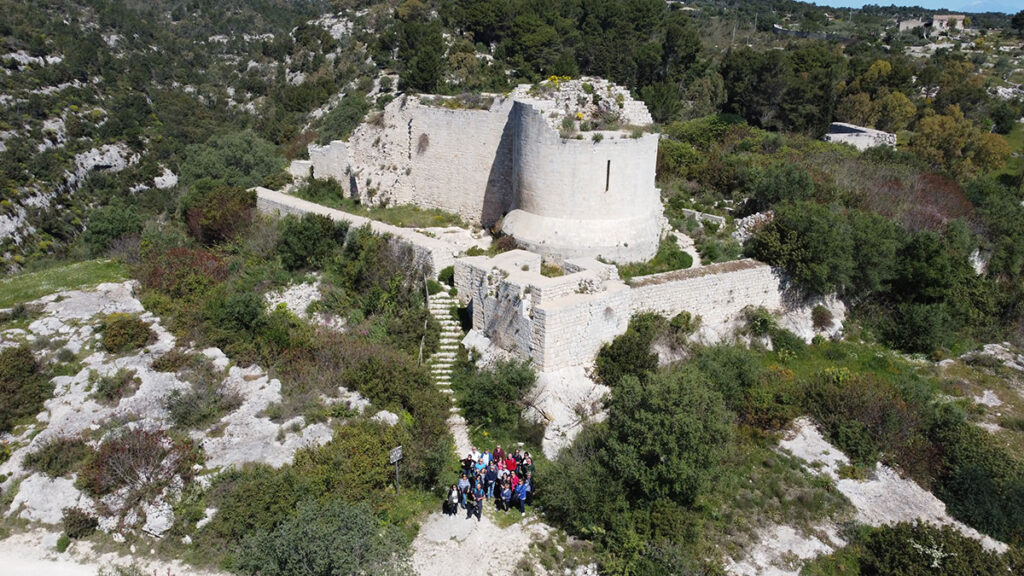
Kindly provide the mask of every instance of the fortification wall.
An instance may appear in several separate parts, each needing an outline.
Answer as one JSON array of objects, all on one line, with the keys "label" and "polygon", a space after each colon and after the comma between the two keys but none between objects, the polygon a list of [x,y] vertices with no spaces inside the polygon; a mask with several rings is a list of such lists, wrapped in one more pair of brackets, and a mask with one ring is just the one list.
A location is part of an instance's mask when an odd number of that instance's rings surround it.
[{"label": "fortification wall", "polygon": [[579,365],[588,366],[592,364],[601,346],[624,332],[628,326],[631,294],[629,288],[620,282],[609,284],[604,291],[594,294],[573,294],[544,306],[537,306],[534,310],[533,326],[535,347],[531,360],[539,370],[549,371]]},{"label": "fortification wall", "polygon": [[292,214],[300,216],[308,213],[326,216],[334,220],[347,222],[354,227],[369,225],[373,232],[383,235],[389,235],[410,247],[413,251],[417,265],[427,265],[433,274],[454,263],[458,250],[452,245],[409,229],[395,226],[327,207],[276,191],[258,187],[254,189],[257,194],[257,208],[261,213],[272,214]]},{"label": "fortification wall", "polygon": [[412,186],[396,190],[394,201],[398,204],[411,203],[424,208],[435,208],[459,214],[465,221],[489,227],[510,209],[512,198],[512,156],[515,123],[510,121],[512,100],[495,101],[490,110],[451,109],[422,105],[410,106],[410,151]]},{"label": "fortification wall", "polygon": [[748,306],[762,306],[770,310],[780,309],[783,304],[780,278],[769,265],[749,259],[739,261],[714,264],[693,269],[665,273],[633,279],[631,309],[633,314],[641,312],[655,312],[670,318],[683,311],[701,315],[705,325],[720,325],[730,323],[736,319],[742,310]]},{"label": "fortification wall", "polygon": [[502,230],[514,236],[521,245],[557,260],[580,257],[601,257],[620,262],[648,260],[656,253],[661,230],[661,202],[654,182],[658,135],[648,134],[635,138],[622,132],[600,132],[604,139],[564,139],[553,129],[542,111],[531,105],[517,102],[519,128],[516,137],[514,172],[515,189],[514,210],[507,215]]},{"label": "fortification wall", "polygon": [[516,137],[516,207],[535,215],[570,220],[612,220],[653,217],[659,212],[660,197],[656,194],[655,177],[658,135],[645,134],[639,138],[618,131],[593,133],[603,135],[601,142],[593,141],[591,133],[583,140],[564,139],[551,127],[540,111],[526,104],[517,104],[520,128]]},{"label": "fortification wall", "polygon": [[780,278],[770,266],[753,260],[744,260],[638,278],[629,286],[600,266],[589,268],[578,262],[571,266],[578,272],[555,278],[542,277],[534,267],[540,264],[535,254],[514,250],[496,257],[460,258],[455,265],[456,285],[460,299],[471,307],[474,328],[482,331],[499,346],[531,361],[538,369],[547,371],[592,364],[600,347],[626,331],[631,316],[640,312],[655,312],[671,318],[683,310],[702,317],[702,335],[712,341],[728,336],[746,306],[762,306],[770,310],[781,310],[784,305]]}]

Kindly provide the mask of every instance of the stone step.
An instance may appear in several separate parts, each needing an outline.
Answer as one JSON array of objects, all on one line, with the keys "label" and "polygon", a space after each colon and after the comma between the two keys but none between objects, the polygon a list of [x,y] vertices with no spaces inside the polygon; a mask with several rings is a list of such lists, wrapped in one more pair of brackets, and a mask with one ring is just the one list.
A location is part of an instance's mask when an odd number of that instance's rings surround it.
[{"label": "stone step", "polygon": [[444,394],[451,395],[455,394],[454,393],[451,389],[445,388],[439,388],[439,391]]}]

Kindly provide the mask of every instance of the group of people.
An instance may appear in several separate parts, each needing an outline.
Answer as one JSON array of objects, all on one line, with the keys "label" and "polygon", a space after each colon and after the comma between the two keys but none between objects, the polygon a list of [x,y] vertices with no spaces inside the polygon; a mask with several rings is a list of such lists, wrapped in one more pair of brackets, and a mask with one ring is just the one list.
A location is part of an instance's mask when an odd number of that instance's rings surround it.
[{"label": "group of people", "polygon": [[462,467],[460,480],[449,489],[443,507],[445,515],[456,515],[460,508],[466,510],[467,520],[475,515],[479,521],[486,500],[493,500],[497,509],[506,513],[514,507],[524,514],[526,505],[531,504],[536,487],[533,477],[534,467],[530,454],[517,449],[511,452],[506,452],[499,445],[492,451],[478,451],[476,447],[461,461]]}]

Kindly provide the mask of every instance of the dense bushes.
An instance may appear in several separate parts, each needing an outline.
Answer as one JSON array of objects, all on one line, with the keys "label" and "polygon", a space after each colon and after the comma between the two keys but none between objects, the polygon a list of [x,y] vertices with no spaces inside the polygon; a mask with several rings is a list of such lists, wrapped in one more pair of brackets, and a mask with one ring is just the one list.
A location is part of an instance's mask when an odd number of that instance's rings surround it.
[{"label": "dense bushes", "polygon": [[185,160],[180,164],[180,177],[183,184],[191,185],[203,179],[218,180],[228,187],[248,188],[261,185],[266,178],[273,176],[281,171],[285,160],[278,154],[274,146],[250,131],[245,131],[212,136],[204,144],[195,144],[187,146],[184,151]]},{"label": "dense bushes", "polygon": [[619,275],[627,280],[636,276],[641,276],[688,268],[694,263],[691,256],[680,248],[672,235],[661,240],[657,253],[649,262],[619,265]]},{"label": "dense bushes", "polygon": [[91,451],[82,438],[68,437],[56,437],[49,441],[33,452],[25,456],[24,467],[41,472],[53,478],[64,476],[74,471],[79,464],[89,455]]},{"label": "dense bushes", "polygon": [[453,387],[462,394],[461,405],[465,415],[472,422],[503,428],[515,429],[520,421],[520,415],[524,407],[522,398],[533,386],[536,376],[527,362],[521,361],[498,362],[491,370],[460,374],[460,377],[453,379]]},{"label": "dense bushes", "polygon": [[91,514],[77,507],[65,508],[62,515],[62,525],[65,535],[71,539],[80,539],[89,536],[95,531],[98,526],[98,519]]},{"label": "dense bushes", "polygon": [[125,428],[111,433],[87,460],[78,478],[78,485],[88,493],[97,497],[106,495],[124,488],[130,488],[126,503],[142,497],[155,495],[177,475],[188,482],[194,474],[193,465],[199,461],[199,451],[191,440],[171,437],[162,430],[146,430],[139,428],[131,429]]},{"label": "dense bushes", "polygon": [[327,264],[330,256],[336,252],[339,246],[343,245],[348,229],[347,223],[334,221],[322,215],[306,214],[299,218],[289,215],[282,220],[280,238],[277,247],[277,251],[285,268],[289,270],[296,270],[309,267],[320,268]]},{"label": "dense bushes", "polygon": [[226,390],[216,377],[203,377],[193,382],[192,387],[186,390],[174,390],[166,397],[165,406],[174,425],[186,429],[200,428],[218,419],[241,405],[241,397],[236,393]]},{"label": "dense bushes", "polygon": [[227,185],[220,181],[205,180],[195,183],[189,192],[182,199],[182,216],[191,235],[200,242],[206,245],[212,245],[231,240],[250,225],[255,214],[256,200],[256,192],[236,186]]},{"label": "dense bushes", "polygon": [[343,574],[374,574],[398,576],[409,573],[411,568],[408,542],[395,528],[386,526],[382,528],[372,509],[364,505],[351,505],[336,496],[326,502],[307,500],[299,503],[293,514],[269,531],[250,534],[244,540],[238,553],[235,570],[239,574],[268,575],[306,574],[310,576],[335,576]]},{"label": "dense bushes", "polygon": [[651,345],[658,334],[667,324],[664,318],[655,314],[639,314],[631,318],[626,332],[608,344],[602,345],[596,360],[596,373],[602,383],[612,387],[616,386],[624,376],[631,374],[643,378],[656,371],[658,364],[658,356],[651,352]]},{"label": "dense bushes", "polygon": [[677,562],[687,556],[683,551],[696,527],[691,524],[692,508],[716,476],[719,465],[732,444],[733,424],[720,395],[709,388],[706,379],[692,366],[651,376],[643,385],[633,374],[622,377],[608,405],[608,421],[585,429],[553,465],[538,468],[538,485],[545,489],[537,492],[548,518],[575,534],[595,539],[602,551],[602,570],[612,573],[653,574],[683,569]]},{"label": "dense bushes", "polygon": [[135,315],[120,313],[114,313],[105,317],[100,328],[102,335],[102,342],[105,349],[111,353],[125,352],[141,348],[155,338],[147,323]]},{"label": "dense bushes", "polygon": [[92,396],[100,402],[107,404],[115,404],[123,398],[132,394],[137,388],[141,381],[133,370],[121,369],[114,374],[98,378],[93,385]]},{"label": "dense bushes", "polygon": [[522,412],[526,407],[524,396],[532,389],[537,376],[526,361],[502,361],[487,370],[480,370],[467,358],[458,364],[452,376],[452,387],[459,396],[459,402],[465,416],[471,424],[483,427],[491,434],[523,437],[521,433],[527,424],[522,417]]},{"label": "dense bushes", "polygon": [[899,574],[909,576],[972,576],[982,574],[1017,574],[1024,568],[1024,559],[1018,551],[1012,550],[1004,556],[985,550],[979,542],[960,533],[951,526],[938,527],[922,523],[902,523],[878,528],[862,528],[856,533],[853,542],[831,555],[818,558],[804,567],[801,573],[810,576],[820,576],[843,573],[869,575]]},{"label": "dense bushes", "polygon": [[338,105],[334,107],[324,116],[318,139],[318,144],[327,144],[333,140],[347,140],[352,131],[360,124],[371,106],[362,92],[349,92]]},{"label": "dense bushes", "polygon": [[90,215],[82,238],[90,254],[94,256],[103,255],[115,241],[142,232],[142,220],[137,212],[133,207],[120,204],[116,204],[93,211]]},{"label": "dense bushes", "polygon": [[8,432],[22,418],[36,414],[43,408],[43,402],[52,394],[52,386],[47,381],[30,348],[25,345],[17,347],[10,347],[0,350],[0,404],[3,408],[0,412],[0,432]]}]

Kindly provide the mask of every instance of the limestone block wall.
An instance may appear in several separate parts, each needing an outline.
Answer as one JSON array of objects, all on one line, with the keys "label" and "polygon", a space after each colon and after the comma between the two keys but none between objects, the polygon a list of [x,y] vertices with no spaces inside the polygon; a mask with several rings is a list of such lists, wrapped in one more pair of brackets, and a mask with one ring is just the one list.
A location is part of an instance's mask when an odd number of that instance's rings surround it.
[{"label": "limestone block wall", "polygon": [[660,197],[654,182],[658,135],[646,134],[637,139],[623,132],[602,132],[603,139],[563,139],[550,125],[542,110],[528,104],[517,102],[519,128],[517,133],[513,179],[515,183],[514,209],[504,220],[502,230],[514,236],[522,245],[558,260],[583,256],[594,257],[599,256],[621,262],[647,260],[655,255],[660,235],[661,211]]},{"label": "limestone block wall", "polygon": [[[310,168],[314,169],[312,173],[315,178],[324,179],[332,178],[343,184],[347,184],[349,179],[347,173],[350,164],[347,144],[342,141],[333,141],[324,146],[312,145],[308,146],[309,161],[295,161],[290,169],[293,175],[299,177],[308,177]],[[306,170],[300,175],[295,172],[302,172]]]},{"label": "limestone block wall", "polygon": [[604,291],[594,294],[574,294],[534,308],[533,331],[534,352],[530,359],[539,370],[550,371],[573,366],[588,366],[592,364],[601,346],[626,331],[630,315],[630,289],[620,282],[608,285]]},{"label": "limestone block wall", "polygon": [[750,259],[746,259],[632,279],[632,314],[649,311],[656,312],[670,318],[683,311],[701,315],[705,324],[713,325],[732,322],[746,306],[762,306],[770,310],[780,309],[783,305],[781,280],[773,268],[766,264]]},{"label": "limestone block wall", "polygon": [[646,260],[655,255],[662,226],[660,195],[654,184],[658,135],[644,134],[637,138],[624,131],[587,132],[585,139],[562,139],[552,122],[582,101],[588,114],[607,106],[628,124],[645,124],[651,121],[644,104],[630,99],[627,90],[594,78],[590,91],[603,97],[599,105],[586,98],[585,79],[544,87],[532,96],[529,87],[520,87],[509,97],[494,94],[489,109],[448,108],[442,96],[431,100],[408,95],[396,99],[357,128],[347,142],[335,141],[326,146],[310,146],[310,160],[294,162],[291,171],[293,175],[336,179],[351,197],[373,204],[410,204],[457,213],[466,221],[488,227],[504,216],[503,230],[515,236],[522,245],[558,261],[579,257],[600,257],[619,262]]},{"label": "limestone block wall", "polygon": [[273,190],[259,187],[254,189],[257,194],[257,208],[261,213],[274,214],[292,214],[300,216],[308,213],[324,215],[337,221],[347,222],[354,227],[369,225],[372,231],[378,234],[391,236],[409,247],[413,250],[417,265],[426,265],[434,275],[443,268],[454,264],[457,249],[449,243],[430,237],[410,229],[398,227],[330,208]]},{"label": "limestone block wall", "polygon": [[[425,208],[435,208],[458,214],[468,222],[490,226],[511,208],[513,136],[516,124],[510,121],[513,101],[497,96],[489,109],[454,109],[424,104],[416,97],[403,97],[391,102],[380,116],[356,129],[347,142],[335,141],[326,146],[309,146],[309,153],[314,175],[319,178],[333,178],[342,184],[347,194],[365,203],[386,204],[412,204]],[[308,167],[296,161],[291,169],[293,173],[305,171],[300,177],[308,176]]]},{"label": "limestone block wall", "polygon": [[531,361],[538,369],[548,371],[574,366],[591,366],[601,346],[626,331],[630,317],[639,312],[654,312],[671,317],[685,310],[702,317],[706,335],[713,340],[726,336],[746,306],[762,306],[770,310],[781,310],[784,306],[780,276],[769,266],[753,260],[743,260],[637,278],[629,286],[599,268],[583,269],[559,278],[546,278],[530,267],[540,263],[528,252],[514,251],[495,257],[460,258],[455,264],[455,278],[460,300],[472,308],[474,328],[482,331],[499,346]]},{"label": "limestone block wall", "polygon": [[510,209],[512,185],[512,154],[515,125],[509,118],[513,102],[507,99],[496,100],[490,110],[456,109],[419,105],[411,108],[410,151],[412,186],[397,190],[393,200],[399,204],[409,203],[428,208],[435,208],[459,214],[465,221],[489,227]]}]

